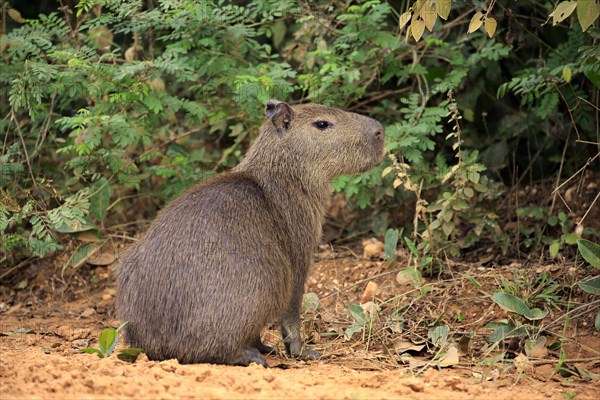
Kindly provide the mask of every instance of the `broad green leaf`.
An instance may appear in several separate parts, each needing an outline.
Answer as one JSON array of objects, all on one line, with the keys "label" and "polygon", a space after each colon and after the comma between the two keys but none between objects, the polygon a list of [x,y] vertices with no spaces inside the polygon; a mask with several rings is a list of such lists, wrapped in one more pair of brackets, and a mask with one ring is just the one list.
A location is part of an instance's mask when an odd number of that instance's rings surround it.
[{"label": "broad green leaf", "polygon": [[531,309],[526,305],[524,301],[517,297],[503,292],[499,292],[492,295],[492,300],[500,306],[504,310],[516,313],[530,320],[536,320],[543,319],[547,315],[548,311],[542,311],[537,308]]},{"label": "broad green leaf", "polygon": [[112,352],[117,344],[118,338],[117,330],[113,328],[108,328],[103,330],[102,330],[98,338],[99,346],[100,346],[100,350],[104,356],[109,356]]},{"label": "broad green leaf", "polygon": [[85,262],[85,260],[93,254],[98,247],[97,243],[89,243],[79,247],[75,252],[71,260],[71,265],[74,269],[78,267]]},{"label": "broad green leaf", "polygon": [[600,295],[600,276],[596,276],[598,277],[592,277],[584,279],[579,282],[578,281],[578,286],[584,291],[588,293],[596,295]]},{"label": "broad green leaf", "polygon": [[357,323],[354,323],[344,331],[344,336],[346,340],[350,340],[354,333],[363,331],[365,326]]},{"label": "broad green leaf", "polygon": [[579,239],[577,242],[579,252],[582,256],[589,264],[595,268],[600,269],[600,245],[584,239]]},{"label": "broad green leaf", "polygon": [[508,324],[499,324],[493,328],[488,324],[485,329],[494,329],[494,331],[489,335],[488,340],[493,343],[498,342],[502,340],[511,338],[524,336],[528,333],[526,327],[518,327],[518,328]]},{"label": "broad green leaf", "polygon": [[583,32],[585,32],[596,20],[600,15],[600,3],[596,0],[577,0],[577,16]]},{"label": "broad green leaf", "polygon": [[493,37],[497,27],[497,22],[493,17],[489,17],[485,19],[485,30],[489,37]]},{"label": "broad green leaf", "polygon": [[90,199],[90,210],[92,214],[98,221],[103,222],[106,215],[110,200],[110,186],[106,178],[103,177],[94,184],[92,191],[93,195]]},{"label": "broad green leaf", "polygon": [[132,362],[134,362],[140,354],[144,352],[144,349],[140,348],[127,348],[125,349],[121,349],[118,354],[117,358],[123,361]]},{"label": "broad green leaf", "polygon": [[386,232],[384,242],[384,251],[387,257],[387,259],[390,263],[394,259],[398,241],[399,233],[398,229],[388,229]]},{"label": "broad green leaf", "polygon": [[419,41],[423,34],[425,29],[425,23],[423,20],[419,19],[414,19],[413,17],[413,20],[410,26],[410,30],[413,37],[417,42]]},{"label": "broad green leaf", "polygon": [[471,19],[468,29],[468,33],[472,33],[479,29],[483,23],[483,14],[480,12],[476,12]]},{"label": "broad green leaf", "polygon": [[365,314],[363,308],[358,304],[350,304],[346,309],[346,313],[352,318],[359,324],[361,325],[365,325],[368,321],[368,319]]},{"label": "broad green leaf", "polygon": [[82,347],[81,352],[91,354],[97,354],[99,358],[103,358],[104,356],[100,350],[96,348],[83,348]]},{"label": "broad green leaf", "polygon": [[563,79],[568,83],[571,80],[572,74],[571,68],[568,66],[564,66],[562,72]]},{"label": "broad green leaf", "polygon": [[594,325],[596,330],[599,331],[600,331],[600,309],[599,309],[595,317],[595,321]]},{"label": "broad green leaf", "polygon": [[442,326],[437,326],[430,334],[431,342],[437,347],[441,347],[447,343],[448,337],[448,336],[450,329],[448,325],[444,325]]},{"label": "broad green leaf", "polygon": [[553,18],[553,26],[561,22],[572,14],[575,10],[577,6],[577,1],[564,1],[559,3],[556,8],[549,16]]}]

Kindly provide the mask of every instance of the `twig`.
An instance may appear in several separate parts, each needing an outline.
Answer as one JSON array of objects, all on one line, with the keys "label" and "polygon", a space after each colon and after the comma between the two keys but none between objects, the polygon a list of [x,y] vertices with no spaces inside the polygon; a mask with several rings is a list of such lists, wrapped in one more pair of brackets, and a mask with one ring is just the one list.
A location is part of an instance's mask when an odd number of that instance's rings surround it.
[{"label": "twig", "polygon": [[1,275],[0,276],[0,280],[2,280],[11,273],[16,270],[30,263],[35,257],[31,256],[33,257],[30,257],[13,267],[9,269]]},{"label": "twig", "polygon": [[26,160],[26,162],[28,166],[30,175],[32,179],[32,183],[34,186],[37,184],[32,169],[27,149],[18,121],[14,112],[14,109],[11,108],[11,118],[14,122],[22,144]]},{"label": "twig", "polygon": [[553,326],[558,325],[564,319],[568,316],[571,320],[582,315],[586,314],[594,309],[586,310],[573,316],[572,314],[579,310],[587,308],[597,304],[600,304],[600,300],[596,300],[589,303],[576,307],[562,315],[555,320],[549,323],[548,325],[539,327],[541,332],[541,329],[546,330]]},{"label": "twig", "polygon": [[587,160],[584,166],[583,166],[564,182],[559,186],[553,190],[552,194],[559,190],[566,184],[570,181],[582,171],[588,167],[594,160],[600,156],[600,153],[597,153],[596,155],[592,157]]},{"label": "twig", "polygon": [[[600,361],[600,357],[590,357],[588,358],[580,358],[566,359],[562,360],[563,364],[564,362],[571,363],[587,362],[594,361]],[[530,360],[527,362],[535,365],[552,364],[557,363],[562,361],[560,360],[550,360],[547,359],[543,360]]]},{"label": "twig", "polygon": [[42,126],[41,137],[39,144],[37,144],[31,156],[32,161],[36,157],[46,138],[49,128],[57,95],[58,90],[55,90],[52,96],[51,101],[50,107],[48,113],[47,118],[45,122]]},{"label": "twig", "polygon": [[583,222],[583,221],[589,213],[597,201],[600,196],[600,191],[599,191],[596,196],[592,202],[592,203],[588,209],[582,217],[577,224],[577,225],[581,225]]}]

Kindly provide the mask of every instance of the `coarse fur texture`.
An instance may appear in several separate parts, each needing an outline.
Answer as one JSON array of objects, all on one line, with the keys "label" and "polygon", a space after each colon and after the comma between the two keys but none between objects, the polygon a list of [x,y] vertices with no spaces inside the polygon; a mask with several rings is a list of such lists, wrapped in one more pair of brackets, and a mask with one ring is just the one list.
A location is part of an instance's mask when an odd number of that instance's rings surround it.
[{"label": "coarse fur texture", "polygon": [[260,353],[271,349],[260,342],[260,331],[270,322],[279,321],[286,350],[291,356],[313,358],[319,356],[316,352],[304,349],[299,330],[302,295],[313,252],[321,237],[323,220],[331,195],[330,180],[336,176],[366,171],[380,162],[384,151],[384,132],[380,123],[371,118],[316,104],[292,106],[272,99],[266,106],[267,119],[243,161],[231,171],[214,177],[192,188],[164,208],[141,240],[133,246],[122,259],[117,277],[117,312],[120,319],[126,322],[126,339],[132,346],[144,348],[150,360],[176,358],[183,363],[210,363],[245,365],[255,362],[267,366]]}]

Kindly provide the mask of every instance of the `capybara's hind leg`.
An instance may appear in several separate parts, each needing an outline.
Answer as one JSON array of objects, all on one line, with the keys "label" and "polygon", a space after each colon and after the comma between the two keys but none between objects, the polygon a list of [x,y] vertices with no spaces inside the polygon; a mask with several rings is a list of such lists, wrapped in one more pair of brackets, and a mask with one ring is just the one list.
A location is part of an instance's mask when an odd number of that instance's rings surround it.
[{"label": "capybara's hind leg", "polygon": [[262,342],[259,335],[254,341],[253,341],[251,345],[255,348],[262,354],[268,354],[274,351],[274,348],[263,343]]}]

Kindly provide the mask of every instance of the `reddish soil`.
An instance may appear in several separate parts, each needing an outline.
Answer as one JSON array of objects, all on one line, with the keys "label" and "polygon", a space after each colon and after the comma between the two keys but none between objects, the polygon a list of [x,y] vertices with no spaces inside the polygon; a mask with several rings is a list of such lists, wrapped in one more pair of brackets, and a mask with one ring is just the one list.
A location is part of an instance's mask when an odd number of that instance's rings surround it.
[{"label": "reddish soil", "polygon": [[[101,329],[118,325],[114,312],[114,283],[111,276],[116,263],[106,266],[86,265],[63,274],[43,266],[31,266],[26,276],[32,277],[23,289],[15,289],[19,278],[0,284],[0,395],[0,399],[83,399],[125,398],[138,399],[203,398],[217,399],[278,398],[361,399],[389,398],[424,399],[599,399],[600,387],[596,374],[600,374],[600,337],[593,327],[594,310],[583,306],[566,321],[560,308],[552,308],[546,320],[548,343],[560,338],[570,368],[574,373],[566,378],[555,372],[559,354],[550,348],[537,357],[530,357],[520,364],[514,361],[523,348],[509,342],[504,349],[490,347],[486,339],[490,332],[484,328],[487,323],[510,317],[489,299],[490,294],[499,289],[501,278],[510,279],[536,273],[536,268],[563,277],[577,273],[570,265],[508,266],[473,264],[450,265],[441,276],[427,280],[431,291],[423,296],[412,286],[399,283],[395,275],[407,260],[400,255],[398,264],[389,268],[386,262],[366,260],[347,249],[334,253],[324,247],[309,281],[307,291],[318,294],[321,305],[318,310],[305,313],[305,334],[323,357],[318,361],[304,362],[288,359],[281,350],[280,339],[275,329],[265,330],[265,341],[278,346],[276,354],[265,357],[272,368],[205,365],[180,365],[176,360],[150,361],[142,354],[135,363],[122,362],[114,354],[104,359],[80,352],[81,347],[98,346],[96,338]],[[345,311],[349,304],[359,302],[369,281],[378,283],[372,295],[377,311],[370,330],[356,333],[347,341],[342,334],[353,322]],[[432,360],[435,350],[428,339],[428,327],[434,323],[451,327],[449,341],[457,343],[458,358],[444,366]],[[425,344],[424,349],[397,354],[398,344],[405,343]],[[585,305],[589,297],[571,297],[572,301]],[[469,283],[468,276],[472,277],[482,286],[478,288]],[[31,329],[27,334],[18,328]]]}]

